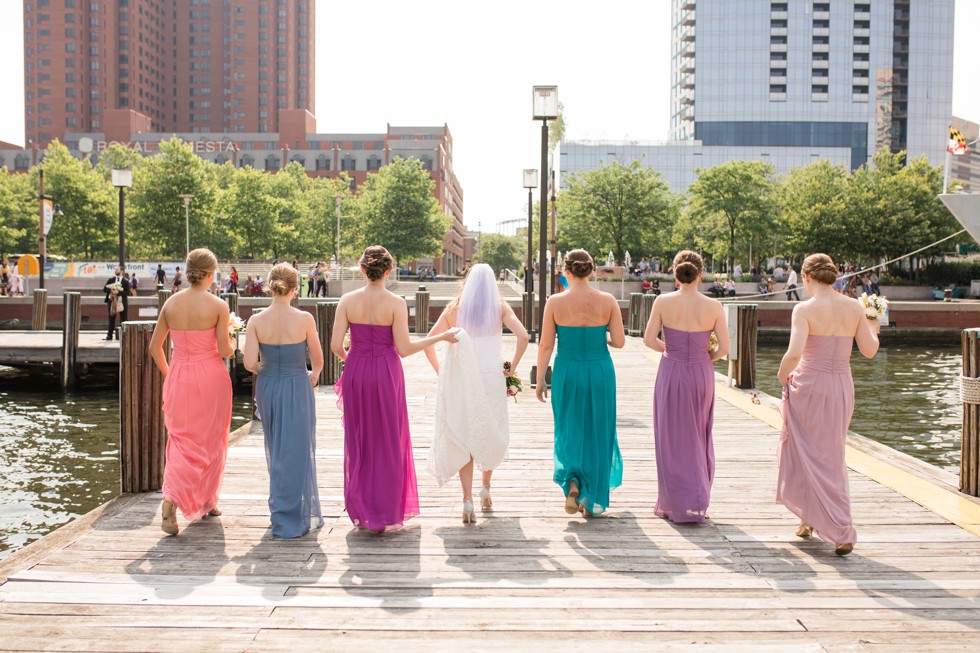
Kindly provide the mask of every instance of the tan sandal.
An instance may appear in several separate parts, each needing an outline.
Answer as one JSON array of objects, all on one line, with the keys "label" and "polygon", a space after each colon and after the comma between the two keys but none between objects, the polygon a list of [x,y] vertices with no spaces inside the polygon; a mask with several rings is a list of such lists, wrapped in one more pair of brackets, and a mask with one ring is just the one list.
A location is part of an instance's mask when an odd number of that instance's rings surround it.
[{"label": "tan sandal", "polygon": [[173,502],[168,499],[164,499],[162,506],[162,515],[161,530],[169,535],[176,536],[179,532],[179,528],[176,519],[176,508]]},{"label": "tan sandal", "polygon": [[811,538],[813,531],[812,527],[807,524],[801,524],[799,528],[795,531],[795,535],[800,538],[807,539]]},{"label": "tan sandal", "polygon": [[849,554],[853,551],[853,543],[844,543],[842,544],[838,544],[835,549],[835,554],[839,556],[845,556]]}]

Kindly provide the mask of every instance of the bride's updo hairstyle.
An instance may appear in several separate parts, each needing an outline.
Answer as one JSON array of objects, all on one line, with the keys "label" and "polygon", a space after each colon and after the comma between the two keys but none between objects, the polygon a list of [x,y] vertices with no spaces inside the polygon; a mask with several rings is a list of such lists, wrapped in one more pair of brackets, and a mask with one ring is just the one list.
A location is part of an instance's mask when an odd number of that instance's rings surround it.
[{"label": "bride's updo hairstyle", "polygon": [[677,281],[683,284],[689,284],[697,280],[698,277],[703,271],[704,266],[702,257],[696,252],[689,250],[682,250],[676,254],[673,263],[674,274]]},{"label": "bride's updo hairstyle", "polygon": [[192,285],[197,285],[209,275],[217,270],[218,266],[217,260],[214,254],[208,248],[198,248],[190,252],[187,257],[185,264],[185,271],[186,277]]},{"label": "bride's updo hairstyle", "polygon": [[392,269],[393,264],[393,260],[387,249],[382,246],[371,246],[365,249],[359,261],[359,265],[367,277],[371,281],[376,281],[382,278],[386,272]]},{"label": "bride's updo hairstyle", "polygon": [[591,276],[595,268],[593,260],[589,253],[583,249],[575,249],[570,251],[565,255],[564,260],[565,269],[571,273],[574,277],[581,278],[587,278]]},{"label": "bride's updo hairstyle", "polygon": [[298,287],[298,271],[288,264],[284,263],[279,263],[272,268],[268,277],[268,291],[274,296],[284,296]]},{"label": "bride's updo hairstyle", "polygon": [[827,254],[817,253],[809,256],[805,259],[802,268],[802,273],[812,280],[825,285],[831,285],[836,282],[838,274],[838,270],[832,259]]}]

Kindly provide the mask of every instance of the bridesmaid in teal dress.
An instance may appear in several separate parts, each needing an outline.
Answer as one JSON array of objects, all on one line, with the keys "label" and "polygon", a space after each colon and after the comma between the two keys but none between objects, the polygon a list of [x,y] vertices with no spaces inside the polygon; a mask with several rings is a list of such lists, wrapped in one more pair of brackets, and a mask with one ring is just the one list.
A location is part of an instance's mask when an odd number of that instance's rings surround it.
[{"label": "bridesmaid in teal dress", "polygon": [[[323,525],[317,482],[315,455],[316,446],[314,389],[323,365],[323,357],[313,316],[289,305],[299,288],[299,275],[292,266],[282,263],[273,267],[268,277],[268,289],[272,296],[271,306],[248,320],[244,361],[246,369],[257,373],[255,396],[258,415],[263,427],[269,477],[269,504],[272,535],[277,538],[296,538]],[[307,369],[307,352],[312,364],[312,370]]]},{"label": "bridesmaid in teal dress", "polygon": [[592,288],[588,281],[594,269],[592,258],[585,250],[577,249],[566,254],[564,265],[569,284],[568,290],[550,297],[546,303],[537,360],[538,382],[536,390],[538,399],[544,403],[548,391],[543,379],[557,340],[558,349],[551,381],[555,436],[554,452],[555,464],[554,480],[565,493],[565,511],[571,515],[581,511],[586,517],[600,514],[608,510],[610,491],[621,485],[623,465],[616,434],[616,378],[608,346],[622,348],[626,342],[619,305],[612,295]]}]

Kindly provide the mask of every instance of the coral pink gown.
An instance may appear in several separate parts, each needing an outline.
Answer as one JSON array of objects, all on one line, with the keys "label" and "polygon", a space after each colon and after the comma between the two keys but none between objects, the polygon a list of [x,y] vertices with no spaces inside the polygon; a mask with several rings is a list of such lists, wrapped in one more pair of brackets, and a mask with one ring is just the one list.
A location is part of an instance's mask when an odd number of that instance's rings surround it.
[{"label": "coral pink gown", "polygon": [[848,478],[845,460],[845,441],[854,407],[854,390],[849,361],[854,338],[847,336],[811,336],[807,340],[803,354],[784,391],[782,404],[783,424],[777,455],[779,468],[776,503],[781,503],[814,529],[822,539],[836,544],[856,542],[857,536],[851,518]]},{"label": "coral pink gown", "polygon": [[218,354],[215,329],[208,330],[170,331],[174,346],[170,370],[163,387],[163,411],[168,434],[163,487],[163,495],[177,506],[187,520],[196,519],[216,507],[225,464],[232,405],[231,380],[223,360]]}]

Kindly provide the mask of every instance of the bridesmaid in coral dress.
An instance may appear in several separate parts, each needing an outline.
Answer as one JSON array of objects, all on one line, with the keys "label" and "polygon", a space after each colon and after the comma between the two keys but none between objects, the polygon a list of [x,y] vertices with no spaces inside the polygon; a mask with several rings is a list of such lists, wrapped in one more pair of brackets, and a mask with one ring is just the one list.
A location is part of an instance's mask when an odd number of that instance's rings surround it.
[{"label": "bridesmaid in coral dress", "polygon": [[[163,410],[168,436],[163,487],[162,530],[173,536],[179,532],[175,510],[180,510],[188,521],[207,515],[221,515],[217,505],[225,462],[232,405],[231,381],[223,360],[234,353],[234,345],[228,334],[229,310],[227,304],[209,293],[217,265],[214,255],[208,249],[196,249],[188,255],[185,269],[190,291],[174,294],[161,309],[150,345],[150,352],[165,378],[163,390]],[[168,362],[162,347],[169,334],[173,341],[172,361]]]},{"label": "bridesmaid in coral dress", "polygon": [[[342,378],[335,387],[343,413],[345,441],[344,492],[346,510],[354,525],[377,533],[398,528],[407,520],[419,513],[418,495],[407,408],[404,376],[400,358],[416,353],[439,341],[456,342],[455,330],[416,340],[409,339],[407,307],[404,300],[386,289],[385,284],[392,267],[393,259],[384,247],[372,246],[365,250],[359,262],[362,273],[367,281],[365,287],[343,295],[338,305],[331,342],[331,350],[346,362]],[[350,329],[350,350],[346,352],[342,344],[349,325]]]},{"label": "bridesmaid in coral dress", "polygon": [[777,500],[802,519],[796,535],[808,539],[814,531],[824,540],[834,543],[837,555],[849,555],[857,538],[851,517],[845,453],[846,437],[854,407],[854,391],[849,361],[854,340],[863,355],[871,359],[878,350],[879,321],[867,319],[860,303],[835,291],[832,286],[837,278],[837,268],[826,254],[813,254],[803,262],[802,275],[810,299],[797,305],[793,311],[790,344],[778,371],[778,378],[783,387],[783,425],[777,454],[779,466]]},{"label": "bridesmaid in coral dress", "polygon": [[[654,514],[678,523],[703,521],[706,517],[714,474],[714,458],[712,434],[714,406],[714,371],[712,363],[728,354],[730,344],[723,307],[718,301],[701,294],[699,289],[704,262],[698,253],[686,249],[674,256],[673,267],[680,290],[657,297],[644,336],[644,344],[663,354],[656,378],[654,394],[654,431],[658,485],[658,496]],[[716,334],[718,346],[709,351],[708,346],[712,330]],[[658,338],[662,328],[665,339]]]}]

